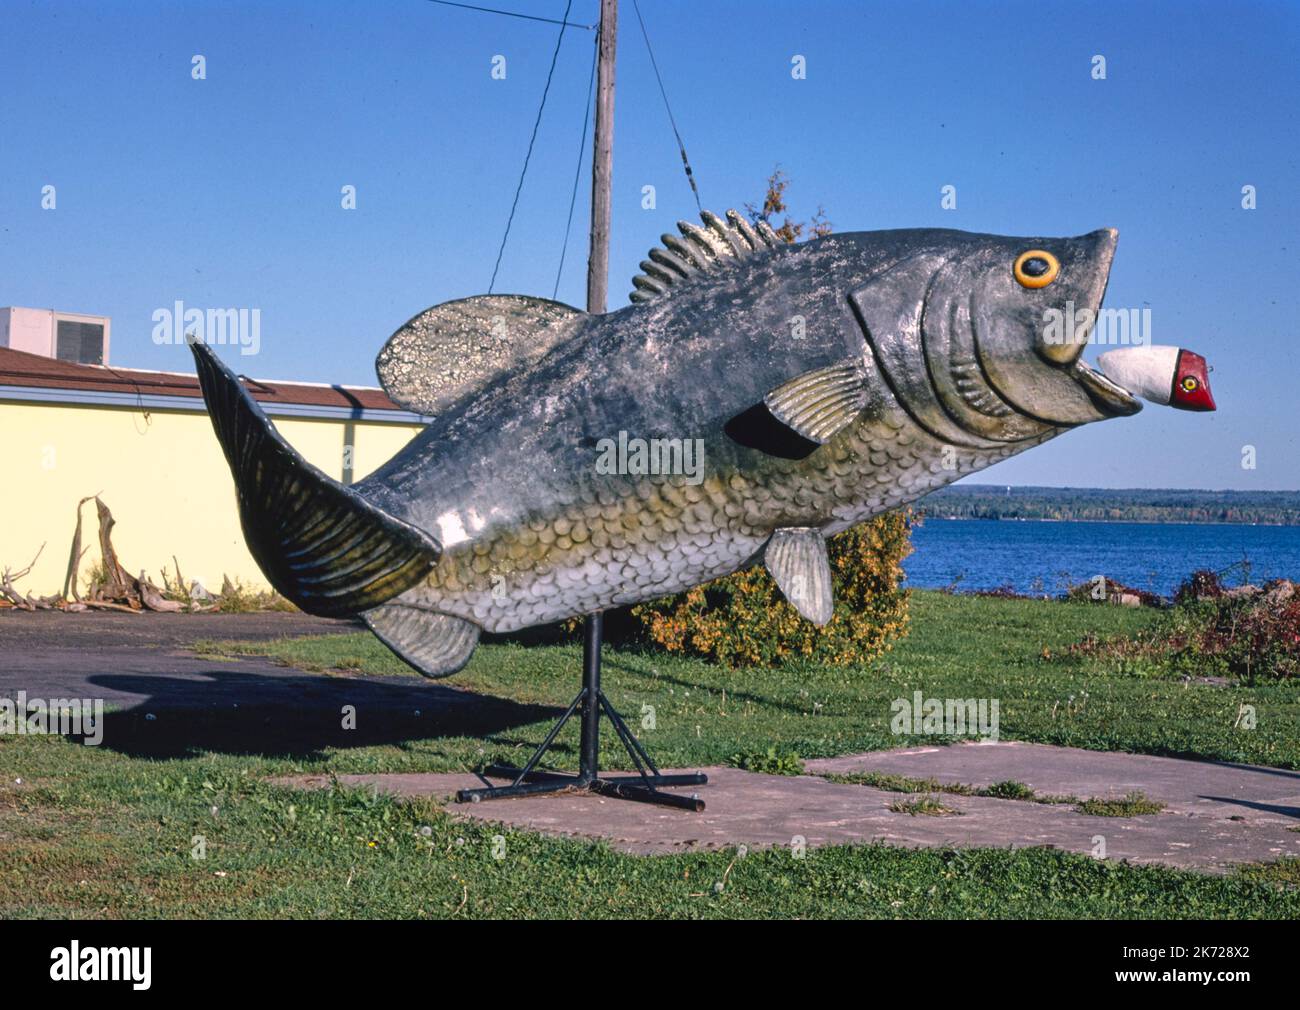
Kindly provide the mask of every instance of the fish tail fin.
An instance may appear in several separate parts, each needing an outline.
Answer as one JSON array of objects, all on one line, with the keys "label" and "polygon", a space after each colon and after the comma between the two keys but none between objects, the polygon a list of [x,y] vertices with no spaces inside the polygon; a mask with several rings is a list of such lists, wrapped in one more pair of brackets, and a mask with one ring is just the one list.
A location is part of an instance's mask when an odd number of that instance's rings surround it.
[{"label": "fish tail fin", "polygon": [[232,371],[203,342],[187,337],[196,361],[199,381],[212,424],[234,477],[241,523],[248,548],[273,587],[304,611],[321,616],[348,616],[377,607],[421,582],[441,556],[441,545],[426,533],[386,513],[307,462],[281,436]]}]

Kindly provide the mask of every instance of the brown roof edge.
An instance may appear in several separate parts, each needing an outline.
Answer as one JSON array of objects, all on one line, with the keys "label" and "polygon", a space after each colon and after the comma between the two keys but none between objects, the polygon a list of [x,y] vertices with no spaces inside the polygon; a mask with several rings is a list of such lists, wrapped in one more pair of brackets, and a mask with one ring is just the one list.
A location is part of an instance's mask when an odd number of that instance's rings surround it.
[{"label": "brown roof edge", "polygon": [[[79,364],[0,347],[0,386],[58,389],[201,398],[197,377],[193,375]],[[378,410],[405,410],[380,389],[322,384],[267,381],[242,377],[255,400],[271,404],[293,404]]]}]

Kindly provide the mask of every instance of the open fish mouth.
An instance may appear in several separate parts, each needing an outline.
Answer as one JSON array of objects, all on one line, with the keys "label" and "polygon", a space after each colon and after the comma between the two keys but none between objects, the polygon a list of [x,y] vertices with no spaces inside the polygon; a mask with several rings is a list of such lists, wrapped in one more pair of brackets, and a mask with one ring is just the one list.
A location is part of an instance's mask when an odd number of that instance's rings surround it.
[{"label": "open fish mouth", "polygon": [[1111,416],[1129,416],[1142,410],[1142,403],[1126,389],[1087,364],[1081,356],[1070,367],[1075,377],[1097,405]]},{"label": "open fish mouth", "polygon": [[[1111,416],[1127,416],[1140,412],[1142,403],[1126,388],[1084,362],[1081,347],[1079,355],[1069,367],[1097,406]],[[1091,236],[1095,241],[1093,256],[1095,278],[1085,303],[1092,306],[1094,319],[1101,310],[1118,241],[1118,230],[1105,227]]]}]

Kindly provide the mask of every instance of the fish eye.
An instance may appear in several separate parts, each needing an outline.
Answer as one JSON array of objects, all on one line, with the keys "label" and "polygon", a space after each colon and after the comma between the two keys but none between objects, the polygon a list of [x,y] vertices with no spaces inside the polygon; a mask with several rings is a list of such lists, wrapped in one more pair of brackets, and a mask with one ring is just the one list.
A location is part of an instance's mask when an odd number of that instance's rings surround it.
[{"label": "fish eye", "polygon": [[1199,385],[1198,380],[1194,377],[1189,375],[1184,377],[1181,382],[1181,386],[1184,391],[1190,393],[1195,391]]},{"label": "fish eye", "polygon": [[1035,249],[1023,252],[1014,262],[1013,273],[1018,283],[1027,288],[1034,289],[1045,287],[1054,281],[1060,271],[1060,264],[1057,258],[1049,252]]}]

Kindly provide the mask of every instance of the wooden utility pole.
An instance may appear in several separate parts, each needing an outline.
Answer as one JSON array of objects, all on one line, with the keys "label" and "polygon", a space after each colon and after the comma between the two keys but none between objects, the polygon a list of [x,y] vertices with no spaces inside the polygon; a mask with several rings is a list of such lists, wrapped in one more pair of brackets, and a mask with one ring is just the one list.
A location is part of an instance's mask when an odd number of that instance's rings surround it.
[{"label": "wooden utility pole", "polygon": [[608,266],[611,219],[612,149],[614,121],[615,62],[617,27],[617,0],[601,0],[601,14],[598,39],[597,89],[594,128],[590,244],[587,283],[587,312],[595,314],[605,313],[607,306]]},{"label": "wooden utility pole", "polygon": [[[505,797],[579,791],[696,811],[705,809],[697,793],[690,796],[664,792],[662,787],[705,785],[708,777],[701,773],[662,775],[601,690],[601,655],[603,640],[603,612],[588,613],[584,619],[583,689],[523,768],[493,765],[484,774],[513,780],[511,785],[461,790],[456,794],[459,802],[477,802]],[[593,159],[590,244],[587,285],[587,312],[602,315],[607,307],[608,256],[611,216],[612,149],[617,11],[617,0],[601,0]],[[579,774],[565,775],[537,771],[537,765],[563,725],[575,713],[579,713],[580,727]],[[601,777],[599,763],[599,725],[604,711],[640,775]]]},{"label": "wooden utility pole", "polygon": [[[601,15],[597,43],[597,87],[593,141],[592,193],[586,310],[591,314],[604,314],[607,308],[608,260],[611,225],[612,152],[617,20],[617,0],[601,0]],[[601,684],[601,655],[603,643],[603,612],[596,611],[587,615],[584,621],[583,672],[583,701],[580,717],[580,780],[596,779],[599,771],[599,735]]]}]

